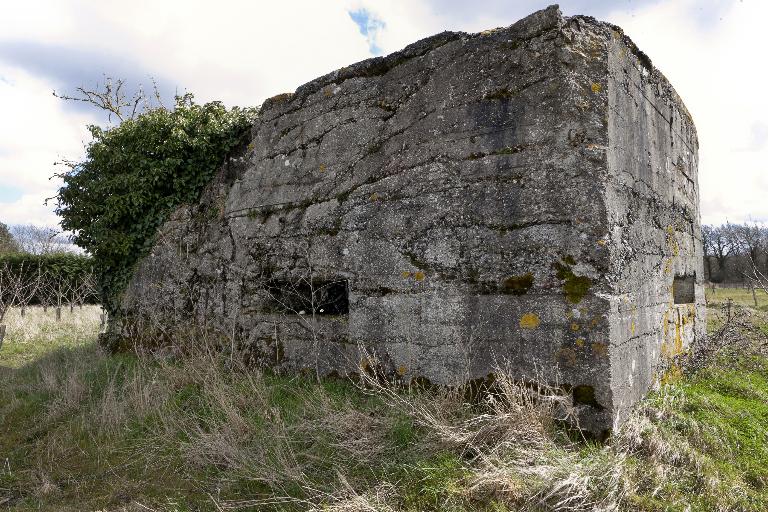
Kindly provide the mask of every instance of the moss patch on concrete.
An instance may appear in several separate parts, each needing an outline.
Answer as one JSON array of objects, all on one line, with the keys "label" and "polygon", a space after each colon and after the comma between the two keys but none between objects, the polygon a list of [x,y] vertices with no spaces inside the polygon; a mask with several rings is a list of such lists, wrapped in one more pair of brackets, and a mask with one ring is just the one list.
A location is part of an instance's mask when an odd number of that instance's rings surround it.
[{"label": "moss patch on concrete", "polygon": [[556,262],[552,265],[556,271],[557,277],[564,281],[562,288],[568,302],[575,304],[580,303],[583,298],[589,291],[592,285],[592,280],[585,276],[576,275],[571,268],[576,263],[572,256],[565,256],[560,263]]}]

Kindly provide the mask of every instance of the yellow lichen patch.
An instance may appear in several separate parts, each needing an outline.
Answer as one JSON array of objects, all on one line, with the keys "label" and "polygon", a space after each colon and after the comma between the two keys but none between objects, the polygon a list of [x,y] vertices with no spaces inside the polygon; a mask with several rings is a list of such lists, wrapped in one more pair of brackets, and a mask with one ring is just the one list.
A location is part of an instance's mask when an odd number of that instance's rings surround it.
[{"label": "yellow lichen patch", "polygon": [[676,382],[682,378],[682,371],[680,367],[676,365],[672,365],[661,377],[661,384],[664,385],[670,384]]},{"label": "yellow lichen patch", "polygon": [[520,327],[526,329],[534,329],[538,327],[541,323],[540,319],[538,315],[534,313],[525,313],[521,318],[519,322]]},{"label": "yellow lichen patch", "polygon": [[575,366],[577,359],[577,355],[575,351],[570,348],[566,347],[559,350],[556,355],[556,360],[563,363],[567,366]]},{"label": "yellow lichen patch", "polygon": [[378,200],[379,198],[379,197],[378,193],[375,192],[371,194],[369,199],[370,199],[371,202],[374,202]]},{"label": "yellow lichen patch", "polygon": [[426,277],[424,272],[420,271],[417,271],[414,275],[415,280],[418,281],[423,281],[425,278]]},{"label": "yellow lichen patch", "polygon": [[672,252],[673,256],[679,256],[679,246],[676,239],[674,227],[672,225],[668,225],[666,230],[667,232],[667,243],[671,252]]},{"label": "yellow lichen patch", "polygon": [[575,342],[576,346],[580,348],[584,347],[585,343],[585,340],[582,338],[578,338]]},{"label": "yellow lichen patch", "polygon": [[634,336],[636,331],[636,323],[634,319],[632,319],[630,327],[631,335]]},{"label": "yellow lichen patch", "polygon": [[406,279],[410,277],[411,276],[411,272],[407,271],[403,271],[401,274],[404,279]]},{"label": "yellow lichen patch", "polygon": [[596,317],[591,320],[590,324],[592,328],[596,328],[599,325],[600,319],[599,317]]},{"label": "yellow lichen patch", "polygon": [[682,323],[678,313],[678,318],[675,324],[674,352],[674,355],[680,355],[683,351],[682,328]]},{"label": "yellow lichen patch", "polygon": [[597,242],[597,244],[601,246],[605,246],[607,243],[608,242],[604,239],[599,239]]},{"label": "yellow lichen patch", "polygon": [[398,375],[403,376],[407,371],[406,367],[401,365],[401,366],[398,367],[397,370]]},{"label": "yellow lichen patch", "polygon": [[320,164],[319,168],[319,172],[321,172],[321,173],[326,171],[326,166],[324,164]]},{"label": "yellow lichen patch", "polygon": [[323,93],[325,97],[329,97],[333,95],[331,87],[329,86],[324,89]]},{"label": "yellow lichen patch", "polygon": [[597,93],[601,92],[602,87],[601,86],[599,83],[592,83],[591,85],[591,89],[593,93]]},{"label": "yellow lichen patch", "polygon": [[590,345],[594,354],[602,357],[607,356],[608,350],[607,344],[600,342],[594,342]]},{"label": "yellow lichen patch", "polygon": [[367,358],[364,358],[360,361],[359,368],[364,371],[368,371],[370,367],[370,363]]},{"label": "yellow lichen patch", "polygon": [[668,344],[666,341],[663,341],[661,345],[661,354],[666,357],[671,356]]},{"label": "yellow lichen patch", "polygon": [[576,331],[580,330],[580,326],[578,323],[574,322],[572,323],[571,323],[570,327],[572,331]]},{"label": "yellow lichen patch", "polygon": [[569,319],[573,318],[573,312],[569,310],[570,311],[566,312],[566,318]]},{"label": "yellow lichen patch", "polygon": [[664,273],[667,274],[671,273],[672,266],[673,262],[673,259],[671,258],[667,258],[665,261]]}]

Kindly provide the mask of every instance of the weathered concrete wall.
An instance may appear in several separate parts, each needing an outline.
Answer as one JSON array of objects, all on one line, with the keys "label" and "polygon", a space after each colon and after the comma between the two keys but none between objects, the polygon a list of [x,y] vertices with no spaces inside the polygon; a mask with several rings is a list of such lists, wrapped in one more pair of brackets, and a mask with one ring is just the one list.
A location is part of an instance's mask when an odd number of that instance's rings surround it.
[{"label": "weathered concrete wall", "polygon": [[[564,18],[554,6],[508,27],[479,34],[442,33],[387,57],[372,59],[331,73],[264,104],[246,153],[226,164],[198,204],[179,209],[160,231],[153,253],[142,261],[123,299],[124,314],[112,323],[115,330],[138,317],[155,317],[168,326],[194,324],[231,333],[261,362],[284,370],[346,375],[367,364],[358,347],[374,351],[385,368],[404,380],[423,379],[444,385],[485,377],[504,365],[521,378],[541,376],[570,388],[582,413],[582,425],[596,432],[613,426],[659,376],[653,373],[661,357],[682,351],[703,329],[698,202],[696,184],[696,136],[689,114],[666,80],[618,29],[585,17]],[[674,304],[671,289],[675,275],[696,276],[694,304]]]}]

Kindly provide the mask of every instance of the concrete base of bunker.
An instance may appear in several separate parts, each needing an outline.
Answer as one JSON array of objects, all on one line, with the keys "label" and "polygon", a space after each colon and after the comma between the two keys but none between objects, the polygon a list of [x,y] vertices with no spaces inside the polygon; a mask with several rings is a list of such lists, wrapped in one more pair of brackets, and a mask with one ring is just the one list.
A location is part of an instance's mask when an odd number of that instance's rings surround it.
[{"label": "concrete base of bunker", "polygon": [[233,333],[264,363],[285,371],[347,375],[367,364],[360,347],[377,354],[388,371],[405,381],[420,379],[450,386],[487,377],[502,365],[520,379],[543,378],[569,386],[583,427],[598,433],[619,425],[631,408],[661,376],[658,363],[683,353],[704,331],[703,273],[697,186],[697,137],[691,117],[668,81],[617,27],[586,17],[565,17],[553,6],[507,27],[477,34],[443,33],[413,44],[401,51],[342,68],[264,103],[247,151],[228,160],[198,203],[177,209],[160,230],[151,253],[141,261],[122,298],[124,318],[149,314],[175,325],[194,324]]}]

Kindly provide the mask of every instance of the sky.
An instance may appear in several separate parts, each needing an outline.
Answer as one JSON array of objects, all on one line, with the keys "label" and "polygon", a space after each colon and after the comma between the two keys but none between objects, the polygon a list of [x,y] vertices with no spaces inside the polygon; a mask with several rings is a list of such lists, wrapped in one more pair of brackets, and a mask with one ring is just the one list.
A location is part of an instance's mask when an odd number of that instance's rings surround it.
[{"label": "sky", "polygon": [[[52,202],[45,204],[62,183],[52,175],[63,170],[54,162],[81,158],[89,138],[86,126],[90,123],[106,124],[104,118],[85,105],[68,103],[54,97],[52,92],[71,93],[79,86],[96,86],[105,75],[124,79],[134,86],[156,80],[166,99],[176,92],[191,91],[199,102],[221,100],[227,105],[256,106],[269,96],[292,91],[307,81],[353,62],[399,50],[414,41],[445,30],[475,32],[511,24],[551,2],[528,0],[219,0],[215,2],[193,0],[0,0],[0,223],[57,226]],[[764,19],[768,19],[767,0],[627,0],[605,1],[574,0],[559,2],[564,15],[585,14],[620,25],[673,84],[694,118],[700,142],[699,180],[703,223],[768,221],[768,95],[764,92],[768,71],[765,61]]]}]

